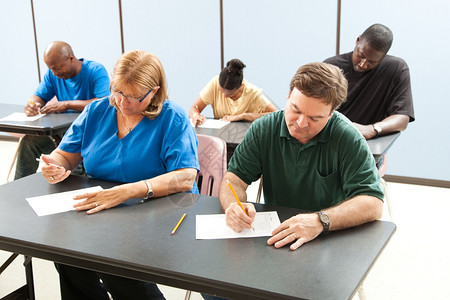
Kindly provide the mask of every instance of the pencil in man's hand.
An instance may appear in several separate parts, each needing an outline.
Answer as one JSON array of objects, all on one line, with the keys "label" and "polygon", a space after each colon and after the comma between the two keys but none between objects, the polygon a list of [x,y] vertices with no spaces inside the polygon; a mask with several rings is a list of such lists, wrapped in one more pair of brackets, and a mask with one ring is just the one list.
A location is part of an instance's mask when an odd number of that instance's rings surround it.
[{"label": "pencil in man's hand", "polygon": [[[247,211],[246,211],[238,197],[233,188],[231,184],[228,179],[226,179],[227,183],[235,198],[238,204],[247,216],[248,216],[248,215]],[[253,225],[251,225],[253,230],[254,230],[254,229]]]}]

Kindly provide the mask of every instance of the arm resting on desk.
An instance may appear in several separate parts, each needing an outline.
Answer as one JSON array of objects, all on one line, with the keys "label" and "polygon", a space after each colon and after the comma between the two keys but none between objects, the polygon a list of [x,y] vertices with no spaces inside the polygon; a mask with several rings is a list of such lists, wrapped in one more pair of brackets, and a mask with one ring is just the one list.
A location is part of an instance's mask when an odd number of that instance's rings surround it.
[{"label": "arm resting on desk", "polygon": [[[339,230],[356,226],[381,218],[383,209],[383,202],[376,197],[364,195],[358,195],[335,206],[322,210],[325,213],[330,217],[330,225],[329,230]],[[268,244],[279,248],[291,243],[290,249],[295,250],[302,245],[316,238],[323,230],[323,226],[319,220],[318,215],[315,211],[314,213],[298,214],[285,221],[277,228],[272,232],[273,236],[268,240]]]},{"label": "arm resting on desk", "polygon": [[93,101],[98,99],[100,98],[95,98],[84,100],[73,100],[59,101],[55,98],[50,101],[49,101],[42,107],[41,112],[41,113],[45,114],[59,112],[64,112],[70,109],[72,110],[81,111],[85,108],[84,107]]},{"label": "arm resting on desk", "polygon": [[[408,115],[395,114],[397,115],[392,115],[379,122],[375,123],[380,126],[382,130],[381,135],[385,135],[390,133],[404,131],[407,127],[410,119]],[[356,123],[354,124],[367,140],[371,139],[377,136],[377,132],[373,128],[372,124],[367,125],[363,125]]]},{"label": "arm resting on desk", "polygon": [[[148,190],[147,186],[143,180],[137,182],[127,183],[108,189],[96,192],[79,195],[73,198],[76,200],[81,199],[86,199],[73,206],[79,211],[87,210],[89,215],[118,205],[132,198],[144,198],[147,194]],[[187,168],[185,169],[178,169],[147,180],[151,185],[153,192],[153,197],[160,197],[165,196],[179,192],[186,192],[191,190],[193,186],[197,172],[196,169]]]}]

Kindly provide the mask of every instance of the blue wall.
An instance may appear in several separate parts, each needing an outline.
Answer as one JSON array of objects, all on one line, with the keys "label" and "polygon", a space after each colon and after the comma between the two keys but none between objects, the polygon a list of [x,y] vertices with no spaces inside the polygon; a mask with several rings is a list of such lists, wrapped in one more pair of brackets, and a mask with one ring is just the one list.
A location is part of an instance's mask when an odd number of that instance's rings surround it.
[{"label": "blue wall", "polygon": [[[450,127],[446,121],[450,106],[446,88],[450,82],[446,76],[450,66],[446,53],[450,43],[446,36],[450,29],[450,2],[434,0],[424,1],[412,0],[407,3],[393,1],[344,0],[342,6],[340,51],[344,53],[352,50],[357,36],[372,23],[383,23],[394,31],[394,44],[389,53],[406,59],[411,73],[416,119],[400,137],[390,151],[387,174],[393,175],[450,181]],[[320,61],[335,54],[337,1],[276,0],[223,0],[224,32],[224,62],[236,57],[246,62],[245,76],[251,82],[263,88],[272,100],[280,107],[284,107],[290,79],[300,65],[313,61]],[[168,1],[122,0],[123,25],[125,50],[142,49],[155,53],[161,60],[166,70],[171,98],[187,110],[197,97],[199,91],[220,69],[220,0],[174,0]],[[76,56],[102,62],[110,73],[122,51],[121,44],[118,0],[33,0],[41,78],[47,68],[42,59],[42,54],[47,44],[54,40],[63,40],[71,43]],[[30,0],[0,1],[0,32],[2,39],[0,50],[0,62],[3,70],[0,74],[1,89],[0,102],[24,104],[39,82]]]}]

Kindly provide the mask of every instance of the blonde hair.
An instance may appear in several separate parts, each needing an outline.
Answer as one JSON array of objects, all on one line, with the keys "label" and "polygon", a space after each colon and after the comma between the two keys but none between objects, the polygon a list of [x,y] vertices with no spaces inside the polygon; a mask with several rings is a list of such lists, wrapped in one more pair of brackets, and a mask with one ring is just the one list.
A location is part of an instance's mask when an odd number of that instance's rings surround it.
[{"label": "blonde hair", "polygon": [[[122,55],[116,63],[114,68],[110,85],[111,90],[112,90],[125,86],[130,90],[137,93],[143,90],[149,90],[154,89],[159,86],[159,89],[151,100],[146,110],[141,113],[149,119],[155,119],[160,113],[165,100],[168,99],[167,88],[167,84],[163,67],[159,59],[154,54],[139,50],[132,50]],[[114,95],[110,96],[110,103],[118,109]]]},{"label": "blonde hair", "polygon": [[346,99],[347,95],[347,89],[348,83],[340,68],[330,64],[319,62],[313,62],[305,65],[299,68],[290,83],[290,91],[296,88],[308,97],[320,99],[327,105],[331,104],[333,110],[338,108]]}]

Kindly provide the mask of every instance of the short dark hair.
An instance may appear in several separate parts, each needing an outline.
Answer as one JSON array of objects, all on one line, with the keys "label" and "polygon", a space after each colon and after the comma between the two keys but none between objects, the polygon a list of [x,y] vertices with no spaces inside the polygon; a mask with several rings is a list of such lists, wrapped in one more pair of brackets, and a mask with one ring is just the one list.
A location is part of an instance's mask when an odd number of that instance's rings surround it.
[{"label": "short dark hair", "polygon": [[393,34],[391,30],[387,27],[381,24],[373,24],[368,28],[364,31],[360,37],[360,40],[367,42],[372,49],[382,52],[387,53],[392,45],[393,39]]},{"label": "short dark hair", "polygon": [[227,90],[233,90],[240,87],[242,83],[243,79],[243,70],[246,66],[241,60],[237,59],[232,59],[227,63],[225,68],[221,72],[219,76],[219,83],[221,87]]},{"label": "short dark hair", "polygon": [[346,100],[348,83],[347,80],[343,74],[341,69],[331,64],[319,62],[313,62],[300,67],[292,79],[290,85],[290,91],[296,88],[303,94],[310,97],[322,100],[327,105],[331,104],[332,109],[336,109]]}]

